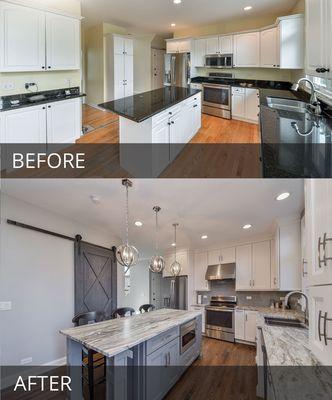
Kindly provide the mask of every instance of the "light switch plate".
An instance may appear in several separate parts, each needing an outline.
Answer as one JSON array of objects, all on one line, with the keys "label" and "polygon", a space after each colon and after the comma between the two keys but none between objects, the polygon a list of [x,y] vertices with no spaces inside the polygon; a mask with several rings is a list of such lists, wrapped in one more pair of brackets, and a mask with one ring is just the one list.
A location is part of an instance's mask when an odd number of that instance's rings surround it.
[{"label": "light switch plate", "polygon": [[5,82],[2,84],[3,90],[4,90],[8,91],[13,90],[15,89],[15,85],[14,82]]},{"label": "light switch plate", "polygon": [[246,296],[247,301],[248,300],[252,300],[252,296]]},{"label": "light switch plate", "polygon": [[8,302],[0,302],[0,311],[8,311],[12,309],[12,302],[10,301],[6,301]]}]

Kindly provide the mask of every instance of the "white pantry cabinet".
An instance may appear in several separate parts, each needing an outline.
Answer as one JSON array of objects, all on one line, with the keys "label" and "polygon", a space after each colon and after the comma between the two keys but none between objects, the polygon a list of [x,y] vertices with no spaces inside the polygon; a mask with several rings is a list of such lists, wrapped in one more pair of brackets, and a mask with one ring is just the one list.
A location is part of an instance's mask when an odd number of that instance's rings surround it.
[{"label": "white pantry cabinet", "polygon": [[232,87],[232,119],[241,120],[258,124],[259,116],[259,91],[256,89],[248,88]]},{"label": "white pantry cabinet", "polygon": [[205,278],[206,273],[208,264],[208,254],[207,252],[203,252],[201,253],[196,253],[194,256],[194,290],[197,291],[209,291],[210,289],[210,284]]},{"label": "white pantry cabinet", "polygon": [[332,194],[332,182],[328,179],[320,180],[306,180],[306,251],[308,259],[308,282],[309,286],[332,285]]},{"label": "white pantry cabinet", "polygon": [[80,98],[67,100],[14,110],[6,111],[1,113],[1,122],[0,131],[1,143],[73,143],[80,137],[82,129],[82,102]]},{"label": "white pantry cabinet", "polygon": [[332,366],[332,290],[332,286],[326,285],[328,286],[318,286],[309,288],[309,344],[312,352],[323,365]]},{"label": "white pantry cabinet", "polygon": [[332,32],[332,5],[330,0],[306,0],[306,70],[307,74],[324,78],[332,78],[332,46],[331,42]]},{"label": "white pantry cabinet", "polygon": [[234,67],[260,67],[260,32],[249,32],[251,33],[246,33],[234,35]]},{"label": "white pantry cabinet", "polygon": [[255,311],[236,309],[235,312],[235,339],[242,341],[245,341],[251,343],[256,343],[257,319],[257,312]]},{"label": "white pantry cabinet", "polygon": [[4,28],[0,30],[0,72],[38,71],[63,70],[73,70],[80,69],[81,61],[80,26],[80,21],[77,19],[37,10],[28,7],[11,4],[4,2],[0,4],[0,26]]}]

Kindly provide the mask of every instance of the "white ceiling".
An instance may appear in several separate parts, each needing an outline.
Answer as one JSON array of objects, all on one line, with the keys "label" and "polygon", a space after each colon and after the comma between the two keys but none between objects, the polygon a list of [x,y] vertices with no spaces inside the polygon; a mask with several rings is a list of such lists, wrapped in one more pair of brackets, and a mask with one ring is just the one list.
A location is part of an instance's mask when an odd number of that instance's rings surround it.
[{"label": "white ceiling", "polygon": [[[291,216],[300,213],[304,206],[303,180],[187,180],[134,180],[134,187],[130,191],[130,240],[139,250],[142,257],[150,257],[154,250],[155,235],[153,206],[158,205],[162,208],[160,215],[160,246],[163,251],[172,250],[173,234],[172,222],[179,222],[178,243],[179,247],[201,248],[206,247],[215,248],[221,243],[246,240],[250,238],[272,233],[276,218]],[[60,214],[96,229],[109,232],[117,237],[123,237],[124,233],[125,192],[120,180],[12,180],[4,181],[3,192],[33,204]],[[285,191],[290,191],[291,197],[285,201],[277,202],[274,197]],[[94,204],[90,198],[91,194],[100,197],[100,204]],[[134,226],[136,220],[141,220],[144,224],[141,229]],[[249,223],[254,227],[246,232],[242,226]],[[208,234],[208,240],[201,241],[201,234]]]},{"label": "white ceiling", "polygon": [[[133,32],[162,33],[173,32],[170,24],[174,22],[177,24],[176,29],[185,29],[195,26],[206,25],[231,19],[242,18],[257,17],[267,15],[281,15],[290,11],[298,0],[182,0],[182,4],[178,5],[174,5],[172,0],[82,0],[85,23],[89,26],[102,22],[106,22],[118,25],[127,28]],[[244,12],[243,8],[249,5],[254,6],[250,12]]]}]

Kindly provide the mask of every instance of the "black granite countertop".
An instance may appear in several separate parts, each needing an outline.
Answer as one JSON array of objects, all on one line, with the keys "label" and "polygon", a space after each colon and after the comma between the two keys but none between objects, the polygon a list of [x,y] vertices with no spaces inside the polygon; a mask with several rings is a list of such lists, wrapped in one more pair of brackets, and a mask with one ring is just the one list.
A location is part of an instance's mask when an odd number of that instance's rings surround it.
[{"label": "black granite countertop", "polygon": [[189,98],[201,92],[200,91],[188,88],[176,87],[165,87],[163,88],[146,92],[132,96],[100,104],[99,107],[133,121],[139,123]]},{"label": "black granite countertop", "polygon": [[191,79],[191,83],[205,83],[220,84],[229,85],[233,87],[255,88],[259,89],[262,88],[290,90],[292,84],[288,82],[280,81],[255,80],[247,79],[229,78],[207,77],[196,77]]},{"label": "black granite countertop", "polygon": [[330,107],[322,103],[323,112],[321,117],[317,117],[308,111],[302,113],[300,112],[281,110],[270,108],[267,102],[268,97],[284,98],[309,102],[309,96],[305,91],[294,92],[290,90],[263,89],[260,89],[260,115],[262,150],[263,171],[264,177],[268,178],[279,177],[302,178],[330,178],[332,174],[332,111]]},{"label": "black granite countertop", "polygon": [[[58,89],[52,90],[21,94],[0,97],[0,105],[2,102],[2,107],[0,107],[0,112],[2,112],[44,104],[77,98],[84,97],[87,95],[80,92],[80,87],[72,87],[70,88]],[[39,100],[35,100],[32,98],[36,96],[42,96]]]}]

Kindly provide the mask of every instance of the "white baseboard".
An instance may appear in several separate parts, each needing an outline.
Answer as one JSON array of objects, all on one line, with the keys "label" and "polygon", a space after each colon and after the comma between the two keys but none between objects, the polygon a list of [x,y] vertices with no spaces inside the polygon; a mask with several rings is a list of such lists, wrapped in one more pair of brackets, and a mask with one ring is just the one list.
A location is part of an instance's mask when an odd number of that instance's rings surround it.
[{"label": "white baseboard", "polygon": [[[56,367],[58,367],[66,365],[67,361],[66,357],[63,357],[56,360],[51,361],[40,366],[31,368],[28,368],[21,373],[21,375],[24,381],[29,375],[33,375],[35,376],[44,374],[53,369]],[[1,379],[1,385],[0,390],[2,390],[12,386],[15,385],[18,377],[17,374],[13,374]]]}]

